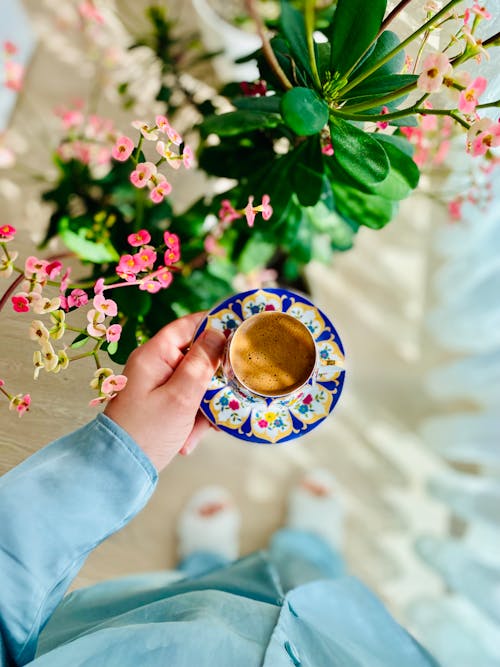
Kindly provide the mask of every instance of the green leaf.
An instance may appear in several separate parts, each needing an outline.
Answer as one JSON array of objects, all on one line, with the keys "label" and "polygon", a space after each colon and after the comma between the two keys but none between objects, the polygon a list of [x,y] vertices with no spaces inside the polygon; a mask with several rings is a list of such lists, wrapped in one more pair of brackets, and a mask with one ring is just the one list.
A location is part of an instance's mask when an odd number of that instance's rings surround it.
[{"label": "green leaf", "polygon": [[313,246],[313,250],[316,258],[320,259],[319,255],[321,250],[318,246],[317,239],[322,245],[327,247],[323,254],[327,259],[331,249],[346,250],[352,247],[354,238],[358,227],[358,224],[350,224],[346,221],[336,212],[331,210],[321,201],[313,207],[307,209],[307,214],[310,219],[312,227],[315,231]]},{"label": "green leaf", "polygon": [[383,146],[373,138],[371,134],[367,133],[348,122],[341,119],[336,118],[331,124],[331,136],[336,158],[341,167],[355,180],[368,185],[382,182],[387,176],[389,172],[389,161]]},{"label": "green leaf", "polygon": [[420,171],[411,156],[401,150],[393,142],[378,138],[377,139],[383,142],[385,149],[390,161],[391,167],[388,177],[385,181],[378,185],[373,187],[374,192],[379,195],[392,199],[402,199],[406,197],[417,187],[420,176]]},{"label": "green leaf", "polygon": [[321,42],[316,44],[317,58],[316,57],[317,63],[318,71],[321,81],[324,81],[328,72],[330,71],[330,66],[331,48],[329,42]]},{"label": "green leaf", "polygon": [[315,136],[304,142],[296,151],[298,159],[292,173],[292,185],[299,201],[302,206],[314,206],[320,197],[323,185],[323,163],[319,140],[319,136]]},{"label": "green leaf", "polygon": [[259,234],[254,232],[251,238],[247,241],[238,261],[238,268],[239,272],[246,274],[257,268],[264,267],[275,253],[276,248],[276,244],[265,239]]},{"label": "green leaf", "polygon": [[200,134],[205,138],[210,134],[216,134],[222,137],[236,135],[256,130],[260,130],[277,127],[281,122],[281,118],[277,114],[247,110],[239,110],[223,114],[210,116],[200,125]]},{"label": "green leaf", "polygon": [[408,74],[395,74],[393,75],[386,75],[374,77],[369,77],[346,94],[349,99],[354,99],[359,97],[380,96],[394,92],[404,87],[414,83],[418,79],[418,75]]},{"label": "green leaf", "polygon": [[388,144],[391,144],[397,148],[401,151],[407,156],[412,157],[415,151],[415,147],[404,137],[399,135],[392,135],[379,133],[375,133],[374,136],[376,140],[383,143],[386,148]]},{"label": "green leaf", "polygon": [[280,20],[283,33],[288,41],[292,53],[295,59],[302,67],[312,80],[312,74],[310,66],[304,18],[301,12],[296,9],[286,0],[281,0],[281,16]]},{"label": "green leaf", "polygon": [[99,241],[95,242],[86,238],[89,231],[88,226],[81,226],[82,218],[78,218],[72,219],[66,216],[59,220],[59,236],[68,248],[76,254],[80,259],[89,261],[98,264],[119,261],[119,255],[109,240]]},{"label": "green leaf", "polygon": [[393,202],[381,196],[367,194],[355,188],[333,182],[332,189],[334,193],[336,208],[343,217],[353,220],[357,223],[375,229],[379,229],[385,226],[393,217],[395,210],[395,206]]},{"label": "green leaf", "polygon": [[294,132],[300,136],[308,136],[318,133],[325,125],[328,121],[329,113],[328,107],[325,101],[320,98],[312,89],[300,87],[295,87],[285,93],[281,101],[281,112],[286,123]]},{"label": "green leaf", "polygon": [[70,348],[75,349],[77,349],[85,345],[88,340],[89,340],[89,336],[88,335],[84,333],[80,333],[73,341],[70,345]]},{"label": "green leaf", "polygon": [[118,342],[116,341],[111,341],[107,346],[107,351],[109,355],[112,355],[116,353],[118,348]]},{"label": "green leaf", "polygon": [[[382,33],[376,42],[375,47],[370,55],[355,71],[352,78],[356,77],[365,72],[382,59],[395,48],[400,44],[399,38],[394,32],[387,30]],[[402,71],[405,61],[405,52],[402,50],[395,54],[390,60],[375,71],[371,76],[378,77],[393,74],[397,74]],[[369,76],[366,81],[370,78]]]},{"label": "green leaf", "polygon": [[148,292],[140,290],[137,286],[131,286],[113,290],[113,299],[116,303],[120,312],[127,316],[131,316],[138,319],[145,316],[150,310],[152,306],[152,297]]},{"label": "green leaf", "polygon": [[331,58],[330,62],[332,71],[344,75],[372,43],[380,28],[386,9],[387,0],[371,0],[367,8],[366,0],[338,0],[337,7],[333,18],[330,36],[331,52]]},{"label": "green leaf", "polygon": [[245,109],[255,111],[261,111],[271,113],[280,113],[280,103],[281,99],[279,95],[271,95],[267,96],[258,96],[238,97],[231,99],[231,103],[238,109]]}]

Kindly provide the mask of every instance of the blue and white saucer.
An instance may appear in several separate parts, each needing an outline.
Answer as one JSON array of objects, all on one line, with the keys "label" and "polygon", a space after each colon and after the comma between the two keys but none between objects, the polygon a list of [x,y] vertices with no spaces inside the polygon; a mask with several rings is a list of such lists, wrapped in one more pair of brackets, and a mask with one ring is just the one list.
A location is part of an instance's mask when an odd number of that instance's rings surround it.
[{"label": "blue and white saucer", "polygon": [[329,319],[304,296],[281,288],[261,288],[234,295],[214,307],[201,323],[195,335],[195,340],[207,326],[230,335],[246,318],[263,311],[281,311],[298,319],[310,330],[316,343],[319,365],[318,373],[290,399],[243,396],[227,383],[220,369],[211,381],[200,406],[207,419],[220,429],[238,438],[252,443],[273,444],[292,440],[308,433],[329,415],[339,399],[344,384],[344,351],[341,340]]}]

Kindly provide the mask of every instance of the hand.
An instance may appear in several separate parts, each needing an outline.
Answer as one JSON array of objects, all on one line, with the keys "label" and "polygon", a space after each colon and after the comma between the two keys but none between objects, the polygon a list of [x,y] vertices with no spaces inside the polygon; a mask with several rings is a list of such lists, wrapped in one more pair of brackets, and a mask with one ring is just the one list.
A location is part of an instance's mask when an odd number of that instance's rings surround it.
[{"label": "hand", "polygon": [[144,451],[159,471],[163,469],[177,453],[188,454],[194,449],[209,423],[198,410],[209,381],[219,365],[225,343],[224,334],[213,330],[205,330],[189,350],[185,353],[204,314],[199,313],[183,317],[166,326],[147,342],[132,352],[123,371],[128,379],[127,385],[107,406],[104,412],[128,433]]}]

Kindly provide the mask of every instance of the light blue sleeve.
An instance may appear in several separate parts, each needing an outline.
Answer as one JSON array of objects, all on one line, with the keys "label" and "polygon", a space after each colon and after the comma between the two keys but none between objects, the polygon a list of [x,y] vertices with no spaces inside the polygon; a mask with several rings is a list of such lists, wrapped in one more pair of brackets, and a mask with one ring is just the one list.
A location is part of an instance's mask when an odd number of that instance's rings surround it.
[{"label": "light blue sleeve", "polygon": [[91,551],[102,541],[125,525],[146,503],[156,486],[157,472],[148,458],[126,432],[110,419],[101,414],[87,425],[43,448],[0,479],[0,667],[24,665],[34,657],[38,635]]}]

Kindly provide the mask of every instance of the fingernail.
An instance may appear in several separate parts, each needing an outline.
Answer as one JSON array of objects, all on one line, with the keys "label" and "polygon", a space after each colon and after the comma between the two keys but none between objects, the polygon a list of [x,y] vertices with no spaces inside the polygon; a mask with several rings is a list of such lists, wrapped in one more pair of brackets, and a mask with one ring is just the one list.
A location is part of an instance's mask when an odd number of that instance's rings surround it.
[{"label": "fingernail", "polygon": [[222,352],[226,343],[226,339],[223,333],[214,329],[206,329],[203,342],[204,347],[214,355],[220,355]]}]

